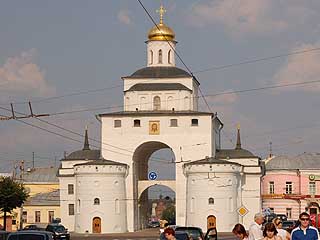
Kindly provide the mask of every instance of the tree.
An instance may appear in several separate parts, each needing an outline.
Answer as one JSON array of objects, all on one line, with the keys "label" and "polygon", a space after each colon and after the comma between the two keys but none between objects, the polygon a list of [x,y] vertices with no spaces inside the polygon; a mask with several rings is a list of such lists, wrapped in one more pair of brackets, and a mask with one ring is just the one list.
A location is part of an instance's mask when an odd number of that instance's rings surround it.
[{"label": "tree", "polygon": [[169,224],[175,224],[175,206],[173,205],[168,206],[163,212],[162,215],[162,219],[168,221]]},{"label": "tree", "polygon": [[21,207],[22,205],[26,200],[29,196],[28,191],[24,188],[23,184],[13,180],[11,177],[1,177],[0,180],[0,209],[4,214],[4,230],[6,230],[6,219],[7,213],[11,213],[12,210],[18,207]]}]

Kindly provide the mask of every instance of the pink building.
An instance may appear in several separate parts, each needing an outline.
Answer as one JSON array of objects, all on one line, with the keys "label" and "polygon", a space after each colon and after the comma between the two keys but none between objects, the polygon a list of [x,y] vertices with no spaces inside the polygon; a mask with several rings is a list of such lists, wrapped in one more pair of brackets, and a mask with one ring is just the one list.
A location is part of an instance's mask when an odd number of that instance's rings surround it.
[{"label": "pink building", "polygon": [[270,208],[274,213],[287,215],[288,219],[298,219],[299,213],[306,211],[312,214],[320,214],[319,208],[320,202],[320,153],[305,153],[294,157],[278,156],[265,160],[265,174],[262,178],[261,195],[262,193],[262,208]]}]

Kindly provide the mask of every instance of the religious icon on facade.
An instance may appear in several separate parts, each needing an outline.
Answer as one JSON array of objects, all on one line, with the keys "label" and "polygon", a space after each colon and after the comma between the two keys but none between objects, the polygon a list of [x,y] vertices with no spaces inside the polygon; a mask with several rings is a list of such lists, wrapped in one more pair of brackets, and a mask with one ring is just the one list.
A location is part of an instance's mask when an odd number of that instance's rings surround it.
[{"label": "religious icon on facade", "polygon": [[149,121],[149,134],[152,135],[159,135],[160,133],[160,121]]}]

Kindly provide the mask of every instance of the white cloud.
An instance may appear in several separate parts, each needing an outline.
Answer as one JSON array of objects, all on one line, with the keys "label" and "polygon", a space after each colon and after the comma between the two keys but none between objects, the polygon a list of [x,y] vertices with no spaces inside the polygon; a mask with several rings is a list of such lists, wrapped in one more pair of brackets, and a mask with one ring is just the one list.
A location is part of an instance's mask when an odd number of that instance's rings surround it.
[{"label": "white cloud", "polygon": [[50,87],[45,79],[45,75],[43,70],[35,63],[34,64],[34,59],[36,55],[36,49],[30,49],[30,50],[23,52],[18,56],[8,58],[4,64],[4,65],[0,67],[0,89],[3,90],[4,88],[7,93],[17,94],[21,93],[26,94],[31,94],[34,96],[45,96],[52,95],[55,91],[53,87]]},{"label": "white cloud", "polygon": [[317,11],[320,7],[320,4],[315,3],[314,6],[306,1],[294,0],[290,0],[290,3],[274,0],[207,0],[205,1],[200,1],[192,6],[191,13],[190,22],[197,26],[206,26],[212,24],[222,24],[228,33],[234,36],[246,36],[247,33],[252,33],[262,35],[273,33],[281,32],[290,28],[294,29],[300,24],[305,24],[308,20],[317,15]]},{"label": "white cloud", "polygon": [[[287,84],[302,82],[316,81],[320,80],[320,56],[318,52],[311,52],[307,53],[295,55],[290,56],[282,67],[278,71],[274,76],[275,83],[280,85]],[[296,86],[277,89],[277,91],[287,91],[295,89],[300,89],[306,91],[320,91],[320,84],[309,84]],[[302,44],[297,48],[293,49],[292,52],[315,48],[318,44],[313,45],[309,44]]]},{"label": "white cloud", "polygon": [[120,10],[118,13],[117,17],[120,22],[126,25],[128,25],[132,24],[132,20],[130,14],[131,13],[127,10]]}]

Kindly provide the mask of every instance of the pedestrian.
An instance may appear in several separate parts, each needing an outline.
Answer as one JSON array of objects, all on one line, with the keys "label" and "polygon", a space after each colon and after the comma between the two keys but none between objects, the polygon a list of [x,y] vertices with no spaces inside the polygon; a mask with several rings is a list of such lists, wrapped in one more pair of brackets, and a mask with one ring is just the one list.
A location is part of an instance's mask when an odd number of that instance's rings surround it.
[{"label": "pedestrian", "polygon": [[273,224],[275,223],[269,222],[271,223],[267,223],[264,228],[263,232],[263,236],[264,236],[263,240],[281,240],[283,239],[279,236],[277,236],[278,231],[277,230],[275,225]]},{"label": "pedestrian", "polygon": [[248,235],[246,231],[244,226],[243,225],[238,223],[238,224],[235,225],[232,231],[234,235],[238,237],[241,240],[248,240]]},{"label": "pedestrian", "polygon": [[306,212],[304,212],[299,215],[299,217],[300,225],[291,231],[291,240],[316,240],[320,239],[318,229],[312,226],[310,226],[310,215]]},{"label": "pedestrian", "polygon": [[165,229],[164,232],[165,239],[170,240],[176,240],[175,236],[175,232],[174,229],[173,229],[169,227]]},{"label": "pedestrian", "polygon": [[277,229],[278,233],[277,235],[281,237],[282,239],[283,240],[290,240],[291,238],[291,237],[288,231],[284,230],[282,227],[282,220],[279,218],[274,218],[272,222],[274,223]]},{"label": "pedestrian", "polygon": [[250,225],[249,230],[249,240],[258,240],[263,239],[262,223],[264,222],[264,215],[261,213],[256,213],[254,217],[254,222]]}]

